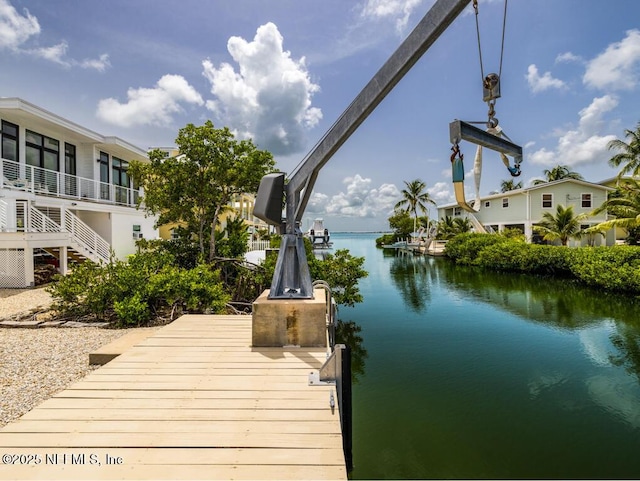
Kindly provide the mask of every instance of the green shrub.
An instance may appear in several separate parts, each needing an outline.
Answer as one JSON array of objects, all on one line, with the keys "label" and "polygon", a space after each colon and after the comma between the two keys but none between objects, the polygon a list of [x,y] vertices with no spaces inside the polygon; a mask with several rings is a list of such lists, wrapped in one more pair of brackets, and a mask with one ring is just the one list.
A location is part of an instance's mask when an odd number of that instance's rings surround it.
[{"label": "green shrub", "polygon": [[454,259],[457,263],[467,265],[477,265],[477,258],[480,252],[488,246],[496,244],[505,244],[509,242],[508,239],[500,236],[489,234],[465,233],[456,236],[447,242],[444,253],[448,257]]},{"label": "green shrub", "polygon": [[120,301],[114,301],[114,311],[119,320],[126,325],[141,325],[147,322],[150,317],[150,309],[147,301],[143,300],[141,292],[137,292],[132,296],[127,297]]},{"label": "green shrub", "polygon": [[634,246],[617,246],[613,247],[596,247],[576,249],[572,253],[571,272],[579,279],[586,284],[611,290],[615,290],[640,293],[640,247]]},{"label": "green shrub", "polygon": [[384,245],[392,244],[397,241],[397,235],[392,233],[388,234],[384,234],[380,237],[376,238],[375,242],[377,247],[381,247]]},{"label": "green shrub", "polygon": [[62,315],[76,318],[81,317],[89,317],[98,320],[114,320],[123,325],[142,325],[148,322],[157,314],[164,311],[221,312],[230,298],[225,292],[219,277],[219,273],[206,265],[197,265],[192,269],[185,269],[175,265],[174,258],[169,252],[145,252],[131,256],[128,263],[116,260],[105,266],[98,266],[89,262],[78,265],[68,276],[58,278],[57,282],[48,288],[54,300],[52,307]]},{"label": "green shrub", "polygon": [[609,290],[621,291],[640,294],[640,247],[630,246],[569,248],[560,246],[527,244],[521,241],[488,234],[465,234],[456,237],[447,243],[444,253],[458,264],[471,265],[501,271],[509,271],[540,275],[571,276],[588,285]]},{"label": "green shrub", "polygon": [[565,275],[570,274],[568,248],[560,248],[553,246],[528,244],[521,242],[503,242],[489,245],[478,252],[475,264],[486,268],[507,271],[512,271],[535,274],[548,274]]}]

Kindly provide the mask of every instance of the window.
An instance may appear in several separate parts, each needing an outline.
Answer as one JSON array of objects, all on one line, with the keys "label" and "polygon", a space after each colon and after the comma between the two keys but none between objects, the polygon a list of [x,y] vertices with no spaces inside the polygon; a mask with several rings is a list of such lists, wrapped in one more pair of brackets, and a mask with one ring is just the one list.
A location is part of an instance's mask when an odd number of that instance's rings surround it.
[{"label": "window", "polygon": [[460,216],[461,214],[461,208],[459,207],[455,207],[454,210],[454,216]]},{"label": "window", "polygon": [[14,124],[4,121],[2,121],[2,150],[1,155],[3,159],[18,162],[18,126]]},{"label": "window", "polygon": [[584,208],[591,208],[592,206],[592,194],[588,193],[585,193],[581,194],[581,207]]},{"label": "window", "polygon": [[128,203],[128,188],[130,185],[128,174],[128,162],[114,156],[112,159],[112,172],[113,184],[118,187],[115,188],[116,198],[116,202],[123,203]]},{"label": "window", "polygon": [[65,142],[65,174],[64,178],[65,194],[75,196],[79,195],[78,188],[78,183],[76,177],[76,146]]},{"label": "window", "polygon": [[60,150],[59,141],[27,130],[26,133],[26,163],[33,166],[55,171],[59,171],[59,154]]},{"label": "window", "polygon": [[57,172],[59,171],[60,165],[59,161],[60,155],[60,144],[58,140],[27,130],[25,138],[26,158],[26,164],[35,168],[27,170],[27,179],[34,183],[34,189],[46,192],[57,192],[58,186]]},{"label": "window", "polygon": [[[0,154],[2,158],[14,162],[18,162],[18,126],[2,120],[1,127],[1,133],[2,141]],[[8,180],[13,181],[18,179],[19,174],[17,166],[4,163],[2,175]]]},{"label": "window", "polygon": [[542,208],[552,208],[553,206],[553,194],[548,193],[546,194],[542,194]]},{"label": "window", "polygon": [[65,173],[71,175],[76,175],[76,149],[75,145],[65,143]]},{"label": "window", "polygon": [[509,198],[507,197],[503,198],[502,199],[502,207],[504,208],[508,208],[509,206]]},{"label": "window", "polygon": [[491,201],[485,201],[484,204],[484,208],[490,208],[491,206]]},{"label": "window", "polygon": [[100,198],[106,200],[110,199],[109,192],[109,155],[106,153],[101,151],[98,161],[100,170]]}]

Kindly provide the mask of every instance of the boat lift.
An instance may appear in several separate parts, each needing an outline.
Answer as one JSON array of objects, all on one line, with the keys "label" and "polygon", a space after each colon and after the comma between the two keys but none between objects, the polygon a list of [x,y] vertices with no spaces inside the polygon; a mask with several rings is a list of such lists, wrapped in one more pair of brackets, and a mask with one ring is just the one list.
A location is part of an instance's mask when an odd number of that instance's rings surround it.
[{"label": "boat lift", "polygon": [[[349,106],[309,153],[285,183],[285,172],[267,174],[261,181],[254,208],[254,215],[268,224],[278,226],[282,239],[268,299],[313,299],[313,289],[306,256],[300,223],[320,170],[388,94],[465,8],[472,0],[437,0],[415,28],[357,96]],[[474,142],[481,142],[489,148],[500,148],[506,153],[518,151],[521,159],[522,150],[516,150],[516,146],[486,132],[476,132],[459,122],[459,139]],[[284,198],[285,218],[281,218]]]}]

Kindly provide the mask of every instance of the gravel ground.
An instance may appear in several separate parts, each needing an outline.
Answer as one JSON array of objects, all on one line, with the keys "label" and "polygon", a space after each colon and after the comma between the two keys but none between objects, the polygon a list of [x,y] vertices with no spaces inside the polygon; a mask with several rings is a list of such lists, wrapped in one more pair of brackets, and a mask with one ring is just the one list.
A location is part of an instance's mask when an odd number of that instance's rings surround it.
[{"label": "gravel ground", "polygon": [[[94,327],[61,328],[0,328],[0,427],[18,418],[42,402],[85,376],[97,367],[88,365],[88,355],[102,346],[123,335],[131,329],[106,329]],[[35,310],[45,310],[51,304],[51,297],[43,288],[26,290],[0,289],[0,320]]]},{"label": "gravel ground", "polygon": [[50,294],[45,291],[44,288],[38,288],[25,290],[19,289],[0,289],[0,320],[10,317],[17,314],[26,313],[32,310],[45,310],[51,305],[52,301]]},{"label": "gravel ground", "polygon": [[89,328],[41,328],[37,329],[7,328],[0,329],[0,427],[18,418],[48,398],[82,378],[97,367],[88,364],[89,353],[125,334],[128,330],[118,330],[87,327]]}]

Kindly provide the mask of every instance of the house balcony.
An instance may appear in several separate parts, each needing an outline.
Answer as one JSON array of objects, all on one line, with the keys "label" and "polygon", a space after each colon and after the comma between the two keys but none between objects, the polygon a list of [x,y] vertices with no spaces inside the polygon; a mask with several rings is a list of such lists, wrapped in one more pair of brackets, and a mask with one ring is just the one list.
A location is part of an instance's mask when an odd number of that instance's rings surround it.
[{"label": "house balcony", "polygon": [[0,158],[0,173],[2,173],[2,188],[27,192],[33,194],[84,201],[94,202],[132,207],[136,207],[141,191],[129,187],[125,187],[42,168]]}]

